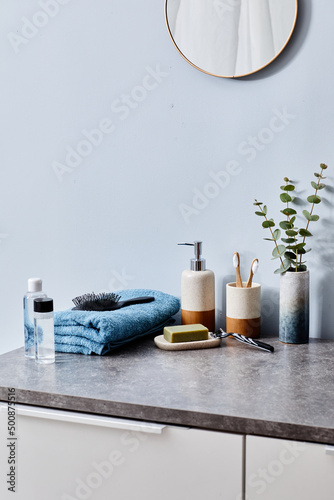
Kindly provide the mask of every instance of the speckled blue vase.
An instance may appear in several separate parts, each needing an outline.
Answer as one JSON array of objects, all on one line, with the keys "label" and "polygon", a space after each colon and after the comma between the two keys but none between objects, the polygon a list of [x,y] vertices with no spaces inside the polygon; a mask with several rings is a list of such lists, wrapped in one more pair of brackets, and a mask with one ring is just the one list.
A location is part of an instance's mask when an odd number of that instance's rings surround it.
[{"label": "speckled blue vase", "polygon": [[301,344],[308,343],[309,339],[309,270],[302,272],[286,272],[280,276],[280,301],[279,324],[279,340],[284,343],[295,344]]}]

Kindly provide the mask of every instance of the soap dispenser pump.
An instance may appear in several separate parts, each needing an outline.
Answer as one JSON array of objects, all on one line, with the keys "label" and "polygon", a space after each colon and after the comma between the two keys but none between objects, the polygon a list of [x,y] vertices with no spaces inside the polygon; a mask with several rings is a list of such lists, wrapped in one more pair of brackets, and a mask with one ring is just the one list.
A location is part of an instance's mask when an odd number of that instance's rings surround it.
[{"label": "soap dispenser pump", "polygon": [[201,324],[208,328],[211,332],[215,331],[215,279],[213,271],[206,269],[206,261],[202,257],[202,241],[195,241],[192,243],[179,243],[179,245],[194,246],[194,257],[190,261],[190,270],[183,271],[181,279],[181,318],[182,324]]}]

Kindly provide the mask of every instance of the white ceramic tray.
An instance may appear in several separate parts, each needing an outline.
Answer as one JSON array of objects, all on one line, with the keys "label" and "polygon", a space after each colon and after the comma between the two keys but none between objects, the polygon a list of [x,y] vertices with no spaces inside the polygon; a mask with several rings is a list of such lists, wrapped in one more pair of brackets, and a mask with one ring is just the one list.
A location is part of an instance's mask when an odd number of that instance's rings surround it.
[{"label": "white ceramic tray", "polygon": [[163,335],[160,335],[156,337],[155,336],[154,341],[157,347],[164,350],[174,351],[181,350],[200,349],[207,348],[216,347],[221,344],[221,338],[210,338],[206,340],[185,342],[169,343],[171,342],[166,341]]}]

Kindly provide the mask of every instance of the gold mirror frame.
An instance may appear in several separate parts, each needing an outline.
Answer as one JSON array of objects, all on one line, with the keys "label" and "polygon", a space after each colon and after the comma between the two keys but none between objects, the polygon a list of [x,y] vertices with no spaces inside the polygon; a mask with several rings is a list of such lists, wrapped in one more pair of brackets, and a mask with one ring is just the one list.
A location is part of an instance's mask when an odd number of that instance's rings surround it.
[{"label": "gold mirror frame", "polygon": [[[289,17],[289,31],[283,35],[284,41],[274,53],[272,57],[268,59],[258,66],[251,69],[251,71],[248,70],[237,72],[235,67],[234,74],[227,74],[230,72],[226,71],[224,75],[219,71],[213,71],[212,68],[205,67],[207,61],[203,64],[197,64],[196,58],[189,56],[189,51],[187,56],[187,51],[182,44],[174,39],[177,38],[171,26],[171,23],[168,16],[168,4],[175,4],[179,1],[181,3],[183,1],[185,6],[189,2],[193,2],[192,9],[196,2],[208,2],[209,0],[165,0],[165,18],[168,31],[174,45],[183,58],[191,65],[197,69],[207,74],[218,77],[225,78],[238,78],[256,73],[271,64],[281,53],[284,50],[290,39],[294,30],[296,24],[298,9],[298,0],[291,0],[291,9],[294,10],[293,16]],[[209,7],[214,7],[216,8],[225,6],[225,13],[228,13],[232,11],[233,7],[237,8],[239,2],[241,10],[241,3],[245,1],[244,6],[250,0],[211,0],[213,4]],[[203,38],[203,33],[201,38],[197,36],[198,32],[194,39],[199,47]],[[238,37],[238,41],[240,46],[239,38],[239,34],[235,29],[234,37]],[[210,26],[210,32],[207,30],[207,34],[211,35],[211,24]],[[189,33],[194,37],[194,31]],[[191,51],[193,45],[188,45]],[[249,45],[245,45],[248,51],[249,49]],[[259,45],[257,50],[262,50]],[[200,7],[205,8],[204,3]],[[227,16],[223,20],[228,21]],[[282,0],[275,0],[278,2],[282,2]],[[264,48],[264,44],[262,44],[262,49]],[[263,0],[268,2],[271,0]],[[189,22],[187,28],[189,30]],[[221,51],[221,46],[218,47]],[[207,66],[213,63],[210,62]],[[272,26],[270,29],[273,31]],[[239,26],[238,31],[240,31]]]}]

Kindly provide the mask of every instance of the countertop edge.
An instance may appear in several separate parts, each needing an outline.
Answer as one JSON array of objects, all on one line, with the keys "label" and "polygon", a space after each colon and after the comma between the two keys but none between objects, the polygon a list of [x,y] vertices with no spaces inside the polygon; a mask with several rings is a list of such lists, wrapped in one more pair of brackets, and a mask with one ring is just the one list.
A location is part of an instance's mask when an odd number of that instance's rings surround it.
[{"label": "countertop edge", "polygon": [[[263,420],[259,419],[184,410],[175,408],[158,407],[132,403],[104,401],[96,399],[53,394],[17,389],[16,394],[16,403],[21,404],[35,406],[114,417],[149,421],[163,424],[184,426],[216,431],[284,439],[334,445],[334,430],[330,428],[283,422]],[[7,403],[7,388],[0,387],[0,402]]]}]

